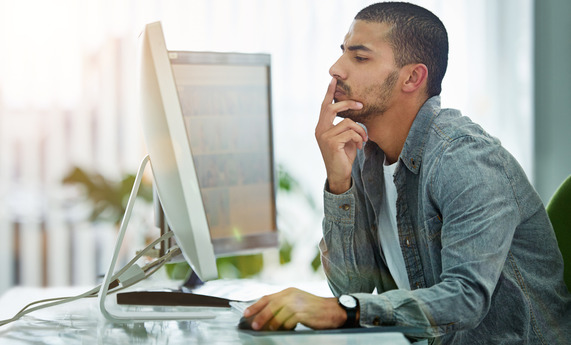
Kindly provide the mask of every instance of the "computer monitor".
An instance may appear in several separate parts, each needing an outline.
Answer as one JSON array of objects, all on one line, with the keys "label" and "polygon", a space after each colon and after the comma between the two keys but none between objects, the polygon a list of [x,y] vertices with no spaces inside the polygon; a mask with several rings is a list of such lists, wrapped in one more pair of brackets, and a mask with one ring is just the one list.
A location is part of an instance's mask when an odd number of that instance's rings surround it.
[{"label": "computer monitor", "polygon": [[161,25],[158,21],[147,25],[142,36],[140,95],[142,122],[156,189],[168,223],[185,258],[202,281],[217,278],[215,256],[234,254],[277,245],[277,236],[272,139],[270,73],[270,56],[266,54],[251,54],[171,51],[167,50]]},{"label": "computer monitor", "polygon": [[[156,190],[168,224],[185,259],[202,281],[217,279],[216,257],[277,246],[277,235],[271,113],[270,55],[264,54],[215,53],[167,51],[161,22],[147,24],[140,38],[140,70],[139,91],[142,126]],[[100,308],[107,318],[116,321],[132,319],[173,319],[168,314],[152,315],[112,314],[105,306],[106,284],[116,260],[114,256],[100,294]],[[117,248],[124,237],[125,227],[122,223]],[[144,170],[145,160],[138,171]]]}]

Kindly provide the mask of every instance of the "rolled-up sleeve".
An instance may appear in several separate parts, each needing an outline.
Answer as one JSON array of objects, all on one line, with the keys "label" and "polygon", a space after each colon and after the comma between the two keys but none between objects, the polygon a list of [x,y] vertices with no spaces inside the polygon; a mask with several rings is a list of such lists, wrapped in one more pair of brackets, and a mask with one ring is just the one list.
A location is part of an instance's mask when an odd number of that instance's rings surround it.
[{"label": "rolled-up sleeve", "polygon": [[361,292],[372,292],[378,284],[379,270],[377,259],[378,254],[374,254],[375,240],[371,234],[363,205],[359,201],[358,192],[354,185],[345,193],[338,195],[327,192],[327,184],[324,193],[323,237],[319,245],[321,253],[322,264],[332,292],[336,295]]}]

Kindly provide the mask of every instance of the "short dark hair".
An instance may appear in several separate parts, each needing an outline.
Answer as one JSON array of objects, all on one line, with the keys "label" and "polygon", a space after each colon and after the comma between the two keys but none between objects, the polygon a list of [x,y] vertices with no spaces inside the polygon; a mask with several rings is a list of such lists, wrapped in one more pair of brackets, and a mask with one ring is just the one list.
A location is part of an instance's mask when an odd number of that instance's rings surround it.
[{"label": "short dark hair", "polygon": [[387,38],[393,49],[397,66],[402,67],[408,64],[417,63],[425,64],[428,70],[427,93],[430,98],[441,93],[441,84],[447,68],[448,56],[448,37],[445,27],[438,17],[423,7],[404,2],[384,2],[371,5],[363,9],[356,15],[355,20],[361,20],[371,22],[386,23],[392,26]]}]

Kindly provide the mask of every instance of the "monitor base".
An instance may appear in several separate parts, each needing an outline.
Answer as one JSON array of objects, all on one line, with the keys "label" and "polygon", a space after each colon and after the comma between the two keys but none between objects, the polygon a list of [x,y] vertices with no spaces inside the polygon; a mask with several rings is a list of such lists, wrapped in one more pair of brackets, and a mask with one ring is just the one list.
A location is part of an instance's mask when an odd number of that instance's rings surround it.
[{"label": "monitor base", "polygon": [[111,261],[98,295],[100,312],[110,321],[117,323],[128,323],[144,321],[163,320],[193,320],[215,318],[215,314],[206,310],[203,311],[199,310],[176,312],[177,311],[132,311],[116,310],[119,308],[109,308],[106,304],[106,299],[112,279],[114,269],[117,262],[119,253],[123,242],[130,218],[146,165],[149,163],[149,155],[146,155],[140,164],[127,204],[125,212],[122,219]]}]

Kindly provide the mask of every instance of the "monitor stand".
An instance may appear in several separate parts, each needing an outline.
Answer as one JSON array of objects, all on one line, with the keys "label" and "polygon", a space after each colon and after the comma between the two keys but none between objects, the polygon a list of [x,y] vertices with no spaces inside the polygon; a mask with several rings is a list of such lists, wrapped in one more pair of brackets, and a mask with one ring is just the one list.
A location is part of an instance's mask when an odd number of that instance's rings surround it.
[{"label": "monitor stand", "polygon": [[198,277],[194,271],[193,270],[187,279],[181,287],[181,289],[189,291],[201,286],[205,283]]},{"label": "monitor stand", "polygon": [[215,318],[215,313],[206,310],[186,311],[148,311],[144,310],[138,311],[126,311],[119,308],[108,308],[105,302],[112,279],[117,260],[130,218],[143,175],[144,170],[150,159],[149,155],[146,155],[140,164],[131,193],[129,197],[125,212],[122,219],[111,262],[100,289],[98,297],[99,301],[99,307],[102,314],[110,321],[118,323],[128,323],[144,321],[167,320],[193,320]]}]

